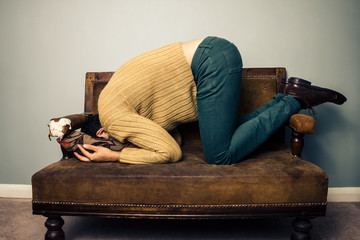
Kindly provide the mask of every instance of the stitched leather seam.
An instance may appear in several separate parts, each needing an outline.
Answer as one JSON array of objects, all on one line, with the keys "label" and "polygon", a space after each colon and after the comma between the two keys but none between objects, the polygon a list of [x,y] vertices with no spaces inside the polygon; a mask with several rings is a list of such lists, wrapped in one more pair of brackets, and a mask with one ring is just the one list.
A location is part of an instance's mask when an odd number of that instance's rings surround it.
[{"label": "stitched leather seam", "polygon": [[280,77],[277,75],[254,75],[250,76],[246,76],[241,79],[268,79],[266,78],[273,79],[277,79]]},{"label": "stitched leather seam", "polygon": [[212,208],[210,209],[217,208],[265,208],[270,207],[268,208],[277,207],[307,207],[326,206],[328,202],[322,203],[277,203],[255,204],[232,204],[210,205],[195,205],[161,204],[122,204],[100,203],[84,203],[62,202],[55,202],[37,201],[33,201],[33,204],[48,205],[54,205],[77,206],[88,206],[111,207],[117,207],[132,208],[136,207],[155,208]]}]

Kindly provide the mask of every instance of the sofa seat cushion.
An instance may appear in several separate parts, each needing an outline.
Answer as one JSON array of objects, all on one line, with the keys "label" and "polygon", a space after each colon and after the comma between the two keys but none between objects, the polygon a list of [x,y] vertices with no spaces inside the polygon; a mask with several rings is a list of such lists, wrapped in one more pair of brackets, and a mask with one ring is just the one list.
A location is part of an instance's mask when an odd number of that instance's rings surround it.
[{"label": "sofa seat cushion", "polygon": [[32,179],[33,195],[33,203],[82,203],[101,204],[190,205],[217,205],[250,204],[307,203],[326,203],[327,195],[328,177],[322,169],[311,163],[292,156],[289,149],[284,145],[271,146],[271,151],[264,149],[253,154],[244,161],[237,164],[227,166],[207,165],[201,147],[186,145],[183,148],[183,160],[177,163],[157,165],[134,165],[115,163],[87,163],[73,159],[57,162],[46,167],[35,174]]}]

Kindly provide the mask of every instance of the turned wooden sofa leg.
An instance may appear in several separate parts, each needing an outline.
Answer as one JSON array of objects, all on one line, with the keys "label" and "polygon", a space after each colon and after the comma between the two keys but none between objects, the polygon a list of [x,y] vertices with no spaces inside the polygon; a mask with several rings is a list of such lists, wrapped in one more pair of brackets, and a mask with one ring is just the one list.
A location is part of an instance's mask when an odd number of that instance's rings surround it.
[{"label": "turned wooden sofa leg", "polygon": [[303,140],[304,134],[299,133],[293,130],[291,136],[292,134],[291,143],[291,147],[292,155],[296,157],[301,158],[301,154],[304,144],[304,138]]},{"label": "turned wooden sofa leg", "polygon": [[45,223],[46,228],[48,229],[45,235],[45,240],[65,240],[65,235],[63,230],[62,227],[64,225],[64,221],[61,216],[48,216],[48,217]]},{"label": "turned wooden sofa leg", "polygon": [[294,232],[292,233],[291,240],[310,240],[310,230],[312,226],[312,224],[309,217],[305,217],[297,217],[293,222]]}]

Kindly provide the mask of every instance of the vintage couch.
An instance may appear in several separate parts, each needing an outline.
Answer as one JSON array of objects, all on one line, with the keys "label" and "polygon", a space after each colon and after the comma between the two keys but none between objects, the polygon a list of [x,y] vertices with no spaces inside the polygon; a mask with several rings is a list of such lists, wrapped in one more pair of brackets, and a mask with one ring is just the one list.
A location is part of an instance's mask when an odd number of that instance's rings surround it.
[{"label": "vintage couch", "polygon": [[[303,145],[303,134],[314,133],[315,123],[313,118],[302,114],[296,114],[290,118],[288,125],[293,129],[289,148],[284,142],[285,127],[281,128],[271,139],[240,163],[228,166],[221,166],[206,164],[196,123],[185,125],[179,129],[183,137],[183,160],[177,163],[156,165],[133,165],[117,163],[84,163],[64,154],[63,159],[48,166],[33,175],[32,180],[33,199],[32,203],[33,213],[48,217],[45,224],[48,229],[44,239],[64,239],[62,215],[105,216],[128,218],[157,218],[206,219],[253,218],[274,217],[294,217],[294,229],[291,239],[310,239],[311,218],[325,215],[327,200],[328,178],[325,172],[314,164],[301,159],[301,152]],[[281,80],[286,77],[284,68],[248,68],[243,70],[243,85],[239,115],[248,113],[268,102],[278,90]],[[85,113],[65,116],[72,120],[72,129],[78,129],[89,115],[97,112],[97,101],[98,95],[111,77],[113,72],[86,73],[85,98]]]}]

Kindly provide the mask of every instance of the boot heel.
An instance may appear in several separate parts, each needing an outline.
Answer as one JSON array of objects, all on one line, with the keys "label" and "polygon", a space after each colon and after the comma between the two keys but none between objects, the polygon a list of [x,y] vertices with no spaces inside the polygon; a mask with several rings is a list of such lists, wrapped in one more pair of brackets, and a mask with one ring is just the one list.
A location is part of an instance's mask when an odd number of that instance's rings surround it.
[{"label": "boot heel", "polygon": [[287,81],[287,83],[291,83],[301,85],[307,86],[311,85],[311,82],[303,79],[294,77],[290,77]]}]

